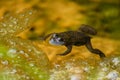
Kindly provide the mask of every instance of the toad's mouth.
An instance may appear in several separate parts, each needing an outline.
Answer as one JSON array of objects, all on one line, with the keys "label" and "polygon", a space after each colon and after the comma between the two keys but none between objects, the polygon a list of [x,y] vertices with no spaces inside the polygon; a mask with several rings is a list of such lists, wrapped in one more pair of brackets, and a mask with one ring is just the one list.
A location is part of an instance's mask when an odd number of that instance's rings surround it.
[{"label": "toad's mouth", "polygon": [[63,45],[65,43],[63,41],[59,41],[59,39],[51,38],[49,41],[50,44],[55,45]]}]

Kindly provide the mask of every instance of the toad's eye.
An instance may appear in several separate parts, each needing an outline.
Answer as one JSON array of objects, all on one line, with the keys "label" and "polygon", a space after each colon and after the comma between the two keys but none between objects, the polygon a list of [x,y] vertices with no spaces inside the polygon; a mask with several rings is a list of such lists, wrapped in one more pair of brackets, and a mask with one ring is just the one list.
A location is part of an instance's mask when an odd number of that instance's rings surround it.
[{"label": "toad's eye", "polygon": [[58,38],[59,41],[62,42],[65,40],[62,38]]}]

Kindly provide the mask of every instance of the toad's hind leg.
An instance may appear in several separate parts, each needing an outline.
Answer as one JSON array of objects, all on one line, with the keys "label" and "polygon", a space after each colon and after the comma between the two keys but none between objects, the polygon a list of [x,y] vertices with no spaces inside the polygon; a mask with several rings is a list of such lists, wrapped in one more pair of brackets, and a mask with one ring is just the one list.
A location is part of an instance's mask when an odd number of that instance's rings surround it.
[{"label": "toad's hind leg", "polygon": [[85,45],[90,52],[97,54],[102,58],[103,57],[105,57],[105,54],[101,51],[98,49],[94,49],[91,44],[90,39],[89,39],[86,44],[87,45]]}]

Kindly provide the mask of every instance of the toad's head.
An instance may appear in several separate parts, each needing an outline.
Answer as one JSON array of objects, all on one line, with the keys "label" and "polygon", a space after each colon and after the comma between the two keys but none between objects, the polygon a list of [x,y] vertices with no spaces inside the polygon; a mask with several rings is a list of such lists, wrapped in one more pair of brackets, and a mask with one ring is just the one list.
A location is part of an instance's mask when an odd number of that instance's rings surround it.
[{"label": "toad's head", "polygon": [[53,35],[52,33],[51,39],[50,37],[49,43],[55,45],[64,45],[65,44],[64,39],[58,34],[60,33],[54,33]]}]

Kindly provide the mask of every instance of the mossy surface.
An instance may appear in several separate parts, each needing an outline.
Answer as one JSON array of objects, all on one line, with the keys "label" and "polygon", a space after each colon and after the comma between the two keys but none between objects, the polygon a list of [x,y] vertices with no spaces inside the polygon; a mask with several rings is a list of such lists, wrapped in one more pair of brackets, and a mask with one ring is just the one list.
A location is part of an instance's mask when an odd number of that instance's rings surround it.
[{"label": "mossy surface", "polygon": [[35,11],[31,10],[23,10],[23,12],[15,14],[16,15],[9,15],[3,18],[0,23],[0,80],[48,80],[49,76],[49,62],[47,57],[42,50],[41,50],[31,42],[32,41],[22,39],[17,37],[17,33],[18,34],[27,29],[29,29],[31,22],[33,22],[35,15]]}]

